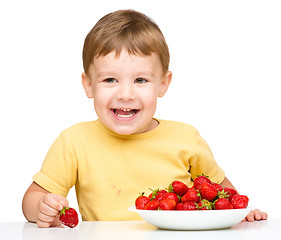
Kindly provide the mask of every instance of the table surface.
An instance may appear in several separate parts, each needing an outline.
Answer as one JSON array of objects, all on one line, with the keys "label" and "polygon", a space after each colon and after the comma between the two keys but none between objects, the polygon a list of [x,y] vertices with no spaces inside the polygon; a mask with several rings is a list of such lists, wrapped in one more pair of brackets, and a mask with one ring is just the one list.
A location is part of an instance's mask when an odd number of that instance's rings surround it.
[{"label": "table surface", "polygon": [[237,240],[250,239],[271,239],[281,239],[281,219],[279,220],[270,219],[265,221],[247,222],[242,222],[228,229],[199,231],[173,231],[157,229],[157,228],[143,221],[102,221],[82,222],[75,228],[60,227],[54,228],[38,228],[35,223],[15,222],[0,222],[0,239],[14,240],[45,240],[50,239],[54,240],[61,239],[76,240],[93,239],[97,240],[108,239],[127,239],[142,240],[151,239],[155,240],[160,239],[162,240],[171,239],[207,240],[217,239],[215,240],[225,239],[229,240],[233,239]]}]

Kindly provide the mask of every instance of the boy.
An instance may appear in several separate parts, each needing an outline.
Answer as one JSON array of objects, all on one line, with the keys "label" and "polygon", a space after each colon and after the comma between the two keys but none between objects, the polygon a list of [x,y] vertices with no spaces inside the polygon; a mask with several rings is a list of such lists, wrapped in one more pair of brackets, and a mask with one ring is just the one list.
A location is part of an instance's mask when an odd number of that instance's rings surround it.
[{"label": "boy", "polygon": [[[86,37],[83,52],[83,67],[82,82],[87,98],[94,98],[94,106],[99,120],[77,124],[62,132],[52,145],[45,159],[41,170],[33,177],[34,181],[26,192],[23,201],[23,212],[28,221],[36,222],[39,227],[59,226],[58,211],[68,204],[66,197],[70,188],[75,185],[79,209],[83,220],[136,220],[140,219],[136,214],[128,211],[128,207],[133,205],[137,193],[144,190],[148,187],[155,188],[159,186],[167,187],[172,180],[179,180],[185,182],[189,187],[193,185],[192,180],[198,175],[203,173],[209,176],[212,181],[220,183],[224,186],[233,187],[226,177],[222,169],[217,165],[207,144],[195,129],[189,125],[177,122],[160,120],[153,118],[156,108],[157,98],[164,96],[171,82],[172,74],[168,69],[169,65],[169,50],[164,38],[158,26],[150,19],[143,14],[130,10],[124,10],[111,13],[100,19]],[[267,218],[267,214],[254,209],[247,217],[248,222]]]}]

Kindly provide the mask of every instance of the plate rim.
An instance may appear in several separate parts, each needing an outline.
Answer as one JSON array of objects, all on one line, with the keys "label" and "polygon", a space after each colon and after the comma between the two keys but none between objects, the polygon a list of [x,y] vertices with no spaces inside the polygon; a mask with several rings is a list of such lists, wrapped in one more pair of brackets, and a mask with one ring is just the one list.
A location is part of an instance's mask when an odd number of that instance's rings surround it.
[{"label": "plate rim", "polygon": [[[247,208],[237,209],[213,210],[193,210],[189,211],[179,210],[169,210],[165,211],[161,210],[147,210],[137,209],[134,205],[128,208],[129,211],[135,212],[146,222],[151,225],[160,229],[173,230],[208,230],[224,229],[229,228],[237,224],[243,220],[243,218],[254,208],[251,206],[247,206]],[[228,219],[232,212],[235,217],[231,221],[227,220],[226,222],[219,220],[216,223],[212,222],[209,223],[210,218],[215,217],[219,219],[224,216]],[[187,222],[180,223],[180,225],[171,224],[169,223],[170,219],[174,220],[177,215],[180,218],[187,220]],[[187,219],[195,217],[195,222],[191,222]],[[198,224],[198,219],[200,219],[201,224]],[[215,212],[217,214],[211,214]],[[166,219],[169,222],[165,222]],[[203,219],[205,221],[201,221]],[[228,213],[225,215],[223,214]]]}]

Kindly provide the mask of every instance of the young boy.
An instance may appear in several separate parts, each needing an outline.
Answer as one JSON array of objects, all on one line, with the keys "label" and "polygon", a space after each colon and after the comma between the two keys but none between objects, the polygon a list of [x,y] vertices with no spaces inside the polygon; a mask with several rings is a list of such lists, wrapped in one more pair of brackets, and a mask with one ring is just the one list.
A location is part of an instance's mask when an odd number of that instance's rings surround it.
[{"label": "young boy", "polygon": [[[155,188],[160,186],[167,187],[172,180],[179,180],[185,182],[190,188],[193,184],[192,180],[198,175],[204,174],[209,176],[212,181],[220,183],[224,186],[233,187],[222,170],[215,161],[207,144],[192,126],[178,122],[161,120],[153,118],[156,108],[157,98],[164,96],[171,82],[172,74],[168,69],[169,65],[169,50],[164,38],[158,26],[150,19],[143,14],[132,10],[121,10],[109,14],[100,19],[86,37],[83,52],[83,60],[84,72],[82,76],[82,82],[87,98],[94,98],[94,106],[99,120],[89,122],[79,123],[63,131],[53,144],[47,154],[41,170],[33,177],[34,181],[28,189],[23,199],[23,212],[28,221],[36,222],[39,227],[59,226],[58,213],[64,206],[68,206],[67,196],[69,189],[75,185],[79,209],[83,220],[136,220],[140,219],[137,214],[128,211],[139,192],[146,191],[148,187]],[[249,221],[267,219],[267,214],[255,209],[245,219]]]}]

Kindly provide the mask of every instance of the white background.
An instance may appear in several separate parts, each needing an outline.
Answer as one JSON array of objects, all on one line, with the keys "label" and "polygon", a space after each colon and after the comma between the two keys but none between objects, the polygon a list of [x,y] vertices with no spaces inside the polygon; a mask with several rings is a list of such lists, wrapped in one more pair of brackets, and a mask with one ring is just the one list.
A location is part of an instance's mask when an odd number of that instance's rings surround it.
[{"label": "white background", "polygon": [[[0,221],[25,221],[21,211],[21,201],[26,190],[32,182],[31,178],[40,168],[46,153],[54,140],[62,130],[76,123],[96,119],[92,101],[85,96],[81,84],[80,76],[82,72],[82,50],[84,38],[96,22],[104,15],[114,10],[131,8],[140,11],[153,18],[162,30],[170,47],[171,59],[170,69],[173,73],[173,81],[165,97],[160,99],[155,117],[189,123],[196,127],[209,144],[218,163],[225,171],[227,176],[241,193],[249,196],[250,204],[268,212],[271,218],[280,218],[280,209],[277,204],[280,200],[280,177],[281,119],[280,110],[281,96],[279,83],[281,79],[281,1],[263,0],[209,1],[145,1],[69,1],[50,0],[46,1],[14,0],[0,2],[0,84],[1,122],[0,126],[1,154],[0,180],[1,184],[0,209]],[[68,198],[71,206],[77,207],[74,188]]]}]

